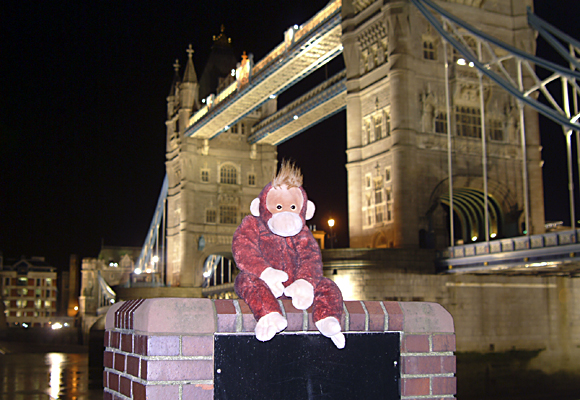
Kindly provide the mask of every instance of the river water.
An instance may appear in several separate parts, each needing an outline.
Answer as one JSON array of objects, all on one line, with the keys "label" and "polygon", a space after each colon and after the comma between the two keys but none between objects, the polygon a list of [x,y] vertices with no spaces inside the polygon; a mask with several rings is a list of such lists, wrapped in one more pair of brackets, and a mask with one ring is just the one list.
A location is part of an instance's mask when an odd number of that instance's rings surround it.
[{"label": "river water", "polygon": [[0,400],[44,400],[55,399],[78,400],[100,400],[104,397],[102,389],[92,389],[89,381],[88,366],[88,353],[13,353],[11,354],[0,354]]},{"label": "river water", "polygon": [[[89,356],[87,347],[66,345],[46,347],[28,343],[0,342],[0,400],[50,400],[54,399],[73,400],[103,400],[102,380],[99,371],[95,371],[91,379],[89,375]],[[457,399],[465,400],[580,400],[580,380],[577,375],[561,373],[549,375],[526,367],[531,357],[535,356],[535,352],[513,352],[508,353],[481,355],[482,354],[457,353]]]}]

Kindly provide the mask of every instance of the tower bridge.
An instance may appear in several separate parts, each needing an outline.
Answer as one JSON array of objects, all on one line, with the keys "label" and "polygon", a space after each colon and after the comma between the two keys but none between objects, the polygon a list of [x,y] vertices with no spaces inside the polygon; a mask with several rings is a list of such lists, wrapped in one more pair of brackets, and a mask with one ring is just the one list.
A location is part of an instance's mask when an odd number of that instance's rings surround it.
[{"label": "tower bridge", "polygon": [[[532,271],[540,262],[562,271],[575,273],[577,234],[574,225],[569,233],[545,233],[538,112],[562,125],[570,150],[572,133],[578,130],[579,43],[526,11],[533,1],[502,0],[497,2],[408,0],[392,2],[376,1],[334,0],[310,20],[285,32],[284,41],[258,62],[244,54],[240,63],[224,67],[227,72],[215,93],[201,100],[191,52],[182,77],[177,73],[168,98],[166,176],[150,230],[134,272],[158,274],[165,285],[196,288],[212,285],[210,277],[220,275],[220,285],[231,289],[231,254],[231,237],[250,205],[276,169],[276,146],[339,111],[346,110],[349,229],[351,248],[389,248],[411,252],[438,249],[438,268],[449,273],[483,271],[488,273],[507,269]],[[278,111],[276,96],[340,54],[347,68]],[[547,35],[565,59],[566,67],[535,57],[535,33]],[[563,94],[562,100],[550,91],[555,84]],[[548,99],[547,104],[537,101],[538,92]],[[534,68],[540,68],[548,78],[541,79]],[[152,264],[153,254],[159,254],[160,261]]]}]

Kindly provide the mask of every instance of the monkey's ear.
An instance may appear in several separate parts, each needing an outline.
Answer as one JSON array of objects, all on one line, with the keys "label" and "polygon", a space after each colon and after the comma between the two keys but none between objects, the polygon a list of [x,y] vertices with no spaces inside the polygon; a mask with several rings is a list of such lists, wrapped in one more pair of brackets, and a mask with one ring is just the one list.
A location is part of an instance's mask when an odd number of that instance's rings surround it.
[{"label": "monkey's ear", "polygon": [[259,198],[255,198],[251,203],[250,208],[251,214],[256,217],[259,217],[260,213],[259,212],[260,199]]},{"label": "monkey's ear", "polygon": [[309,200],[308,200],[307,204],[305,220],[310,220],[313,216],[315,212],[315,206],[313,202]]}]

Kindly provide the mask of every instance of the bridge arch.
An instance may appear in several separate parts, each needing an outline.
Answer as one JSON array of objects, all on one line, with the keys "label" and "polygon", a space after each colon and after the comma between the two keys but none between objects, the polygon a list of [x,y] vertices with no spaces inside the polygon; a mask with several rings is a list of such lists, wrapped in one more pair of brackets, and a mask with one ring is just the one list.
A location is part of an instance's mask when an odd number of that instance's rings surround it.
[{"label": "bridge arch", "polygon": [[[454,238],[455,243],[469,243],[481,241],[485,241],[485,197],[482,178],[459,176],[454,178],[453,190]],[[517,199],[512,190],[493,180],[489,180],[487,200],[488,206],[488,219],[490,240],[513,236],[517,231],[518,220],[522,212],[519,208]],[[449,218],[450,199],[448,178],[438,184],[431,194],[430,207],[425,216],[430,222],[435,211],[441,206],[446,216],[446,222],[447,240],[449,240],[450,223]]]},{"label": "bridge arch", "polygon": [[231,251],[216,251],[206,255],[203,262],[202,275],[203,280],[202,287],[205,288],[213,287],[228,284],[233,284],[238,271]]}]

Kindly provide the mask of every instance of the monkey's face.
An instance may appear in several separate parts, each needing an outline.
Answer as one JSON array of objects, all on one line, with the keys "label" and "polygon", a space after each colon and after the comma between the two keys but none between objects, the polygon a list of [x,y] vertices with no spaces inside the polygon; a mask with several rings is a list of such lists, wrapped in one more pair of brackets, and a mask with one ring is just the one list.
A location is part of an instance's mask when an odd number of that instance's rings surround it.
[{"label": "monkey's face", "polygon": [[301,190],[295,187],[289,189],[285,184],[277,188],[272,188],[268,193],[266,199],[266,206],[272,215],[271,219],[268,222],[268,226],[274,234],[284,237],[288,237],[296,235],[302,230],[303,222],[300,216],[304,201]]}]

